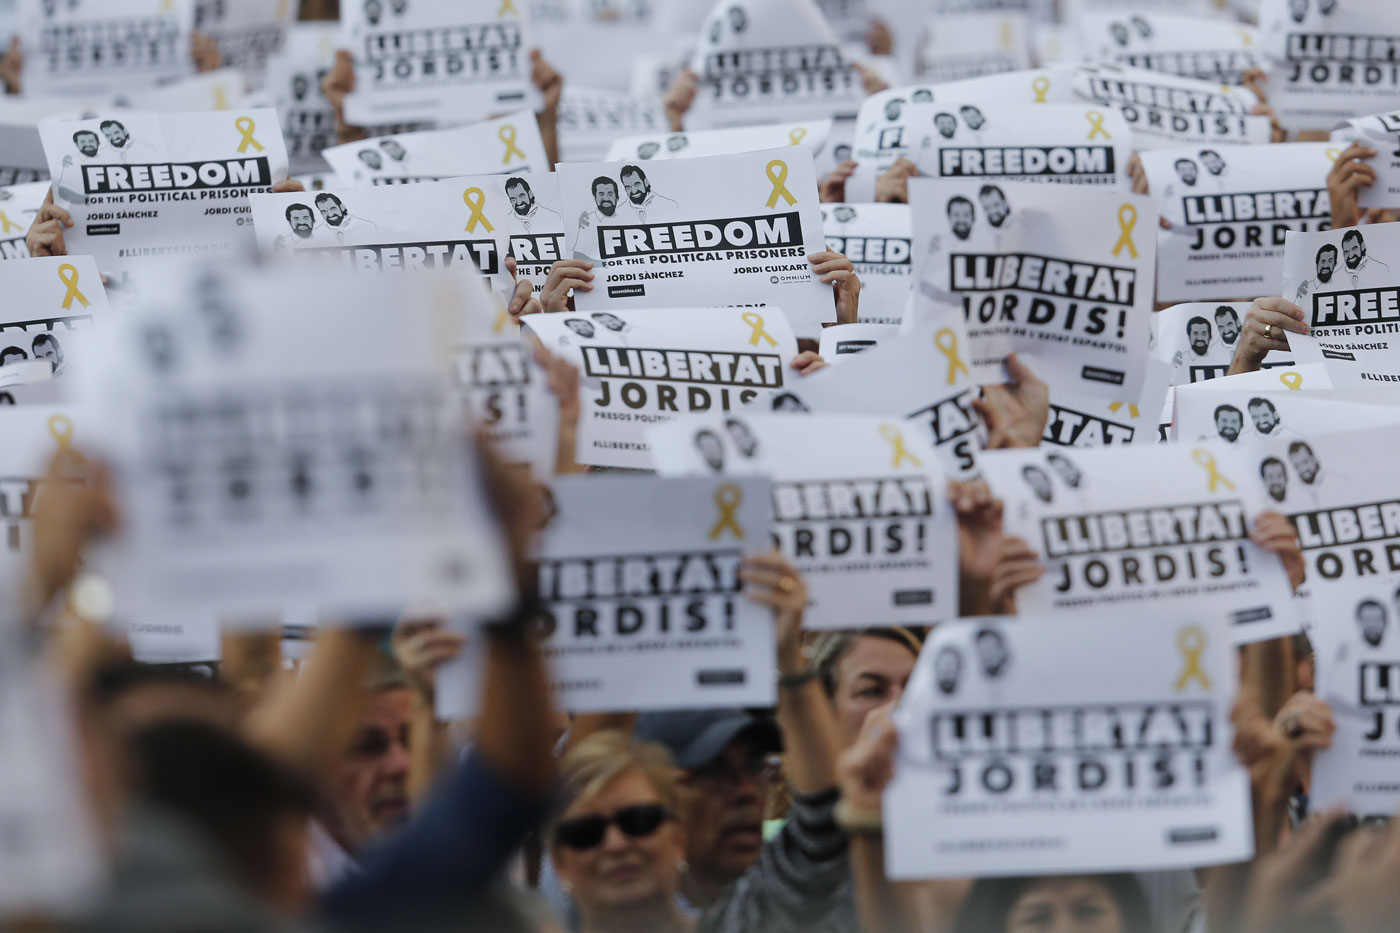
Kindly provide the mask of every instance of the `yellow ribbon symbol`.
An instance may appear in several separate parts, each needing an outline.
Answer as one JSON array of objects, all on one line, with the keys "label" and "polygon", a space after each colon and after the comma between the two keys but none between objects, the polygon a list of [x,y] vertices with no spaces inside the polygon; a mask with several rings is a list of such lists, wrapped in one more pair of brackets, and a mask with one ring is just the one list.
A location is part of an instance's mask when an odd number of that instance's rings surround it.
[{"label": "yellow ribbon symbol", "polygon": [[1253,42],[1253,37],[1250,32],[1242,29],[1239,32],[1242,46],[1247,47],[1252,46]]},{"label": "yellow ribbon symbol", "polygon": [[1198,680],[1204,689],[1211,690],[1211,681],[1201,666],[1201,659],[1206,646],[1206,635],[1199,626],[1191,625],[1182,629],[1177,636],[1177,646],[1183,657],[1185,666],[1175,683],[1175,690],[1182,691],[1192,679]]},{"label": "yellow ribbon symbol", "polygon": [[1050,78],[1042,76],[1035,79],[1032,83],[1032,88],[1035,95],[1034,100],[1035,103],[1047,103],[1046,96],[1051,86]]},{"label": "yellow ribbon symbol", "polygon": [[55,414],[48,419],[48,428],[49,432],[58,446],[58,454],[68,456],[73,462],[80,463],[85,462],[83,457],[71,447],[74,434],[74,425],[70,418],[61,414]]},{"label": "yellow ribbon symbol", "polygon": [[71,309],[72,301],[77,300],[84,307],[89,307],[90,303],[78,288],[78,272],[75,266],[66,263],[58,267],[58,276],[68,289],[62,301],[62,308],[66,310]]},{"label": "yellow ribbon symbol", "polygon": [[527,159],[526,153],[516,145],[517,131],[513,125],[507,124],[498,129],[498,138],[507,146],[503,160],[503,164],[508,164],[511,160],[513,155],[521,159]]},{"label": "yellow ribbon symbol", "polygon": [[778,343],[771,335],[766,332],[764,318],[755,312],[747,312],[742,315],[742,320],[751,326],[752,330],[750,345],[758,346],[761,339],[766,341],[770,347],[777,347]]},{"label": "yellow ribbon symbol", "polygon": [[921,461],[909,451],[905,445],[901,431],[895,426],[891,424],[882,424],[879,429],[881,436],[892,445],[893,449],[892,467],[897,467],[906,460],[915,467],[922,467]]},{"label": "yellow ribbon symbol", "polygon": [[238,118],[235,122],[236,127],[243,136],[237,150],[240,153],[244,153],[250,145],[260,152],[264,151],[264,147],[253,137],[255,122],[247,116]]},{"label": "yellow ribbon symbol", "polygon": [[1107,140],[1112,138],[1103,125],[1105,117],[1102,111],[1096,110],[1090,110],[1086,112],[1086,118],[1091,122],[1091,129],[1087,140],[1092,140],[1100,135]]},{"label": "yellow ribbon symbol", "polygon": [[13,230],[17,232],[24,232],[25,228],[20,225],[13,223],[3,211],[0,211],[0,224],[3,224],[3,232],[7,233]]},{"label": "yellow ribbon symbol", "polygon": [[1125,203],[1119,207],[1118,218],[1121,234],[1112,251],[1112,255],[1118,256],[1125,247],[1132,258],[1137,259],[1139,255],[1131,236],[1137,221],[1137,211],[1133,205]]},{"label": "yellow ribbon symbol", "polygon": [[[1140,415],[1140,411],[1138,405],[1134,403],[1126,403],[1131,417],[1137,419]],[[1116,401],[1108,405],[1109,412],[1116,413],[1124,407],[1125,403],[1121,401]]]},{"label": "yellow ribbon symbol", "polygon": [[1015,39],[1011,21],[1004,18],[1000,23],[1000,42],[1003,49],[1010,50],[1014,48],[1015,44]]},{"label": "yellow ribbon symbol", "polygon": [[1341,154],[1341,150],[1337,148],[1327,148],[1324,153],[1331,162],[1335,163]]},{"label": "yellow ribbon symbol", "polygon": [[498,335],[504,332],[506,325],[510,322],[511,318],[509,312],[505,310],[500,310],[493,324],[493,333]]},{"label": "yellow ribbon symbol", "polygon": [[514,0],[502,0],[500,8],[498,12],[498,17],[508,15],[518,15],[518,11],[514,4]]},{"label": "yellow ribbon symbol", "polygon": [[213,88],[214,104],[214,110],[225,110],[229,109],[228,101],[224,85],[218,84]]},{"label": "yellow ribbon symbol", "polygon": [[1303,380],[1300,372],[1285,372],[1280,375],[1280,381],[1290,390],[1297,390],[1301,389]]},{"label": "yellow ribbon symbol", "polygon": [[485,199],[484,192],[479,188],[474,187],[464,190],[463,200],[470,209],[471,213],[466,228],[466,232],[473,232],[479,223],[485,227],[486,232],[494,232],[494,228],[485,215],[483,210]]},{"label": "yellow ribbon symbol", "polygon": [[935,344],[949,361],[947,384],[951,385],[956,382],[957,374],[959,370],[970,378],[971,374],[967,367],[958,354],[958,342],[956,333],[949,327],[938,330],[935,336]]},{"label": "yellow ribbon symbol", "polygon": [[1219,472],[1215,458],[1210,452],[1204,449],[1195,449],[1192,454],[1193,458],[1200,466],[1209,471],[1209,486],[1208,491],[1214,492],[1219,484],[1232,491],[1236,489],[1232,481]]},{"label": "yellow ribbon symbol", "polygon": [[807,129],[802,127],[792,129],[789,134],[790,144],[794,146],[800,144],[808,133]]},{"label": "yellow ribbon symbol", "polygon": [[790,206],[797,203],[796,199],[786,187],[786,182],[789,170],[787,164],[781,160],[772,160],[766,167],[766,175],[774,187],[765,205],[770,208],[775,208],[780,197]]},{"label": "yellow ribbon symbol", "polygon": [[727,529],[738,539],[744,539],[743,529],[737,524],[735,516],[737,509],[742,501],[742,490],[735,484],[724,484],[715,491],[715,502],[720,510],[720,517],[716,523],[711,529],[708,536],[710,540],[716,539]]}]

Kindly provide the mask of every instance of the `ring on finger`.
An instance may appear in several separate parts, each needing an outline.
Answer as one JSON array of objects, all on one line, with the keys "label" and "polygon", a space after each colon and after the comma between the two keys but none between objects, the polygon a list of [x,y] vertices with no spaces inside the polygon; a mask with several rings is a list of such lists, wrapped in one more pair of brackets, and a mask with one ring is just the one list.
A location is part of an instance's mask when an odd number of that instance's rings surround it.
[{"label": "ring on finger", "polygon": [[1286,736],[1291,739],[1296,739],[1304,732],[1303,728],[1297,716],[1291,715],[1284,721],[1284,731]]},{"label": "ring on finger", "polygon": [[1263,327],[1263,333],[1266,338],[1272,338],[1272,323],[1265,323]]},{"label": "ring on finger", "polygon": [[795,581],[789,576],[780,577],[778,584],[780,589],[785,593],[791,593],[796,587]]}]

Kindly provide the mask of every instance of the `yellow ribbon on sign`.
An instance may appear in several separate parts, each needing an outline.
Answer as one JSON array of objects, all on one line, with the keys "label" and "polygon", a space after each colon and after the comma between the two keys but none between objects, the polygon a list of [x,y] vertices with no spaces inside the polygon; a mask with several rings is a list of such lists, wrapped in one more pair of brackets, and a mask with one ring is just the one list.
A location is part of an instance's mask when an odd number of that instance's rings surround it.
[{"label": "yellow ribbon on sign", "polygon": [[59,447],[60,451],[71,453],[71,444],[74,433],[74,426],[70,418],[61,414],[55,414],[48,419],[48,430]]},{"label": "yellow ribbon on sign", "polygon": [[514,125],[506,124],[498,129],[498,138],[507,146],[503,160],[503,164],[509,164],[513,155],[521,159],[527,159],[527,154],[516,145],[517,131]]},{"label": "yellow ribbon on sign", "polygon": [[1126,203],[1120,206],[1118,213],[1118,220],[1120,227],[1120,236],[1112,251],[1112,255],[1117,256],[1126,248],[1132,258],[1137,259],[1139,255],[1131,236],[1137,221],[1137,211],[1133,205]]},{"label": "yellow ribbon on sign", "polygon": [[213,109],[220,111],[229,109],[228,101],[226,91],[223,84],[218,84],[213,88],[214,104]]},{"label": "yellow ribbon on sign", "polygon": [[761,339],[766,341],[770,347],[777,347],[778,343],[771,335],[766,332],[764,318],[755,312],[747,312],[742,315],[742,320],[751,326],[752,332],[749,343],[753,346],[758,346]]},{"label": "yellow ribbon on sign", "polygon": [[1301,389],[1303,380],[1301,373],[1291,371],[1280,374],[1280,381],[1290,390],[1297,390]]},{"label": "yellow ribbon on sign", "polygon": [[884,424],[879,427],[879,432],[884,439],[892,445],[893,449],[892,467],[897,467],[906,460],[915,467],[922,467],[921,461],[909,451],[905,445],[901,431],[894,424]]},{"label": "yellow ribbon on sign", "polygon": [[807,129],[802,127],[797,127],[790,131],[789,137],[790,139],[790,145],[796,145],[800,144],[808,133]]},{"label": "yellow ribbon on sign", "polygon": [[498,335],[504,332],[506,325],[511,321],[511,316],[509,312],[503,309],[498,314],[493,324],[493,333]]},{"label": "yellow ribbon on sign", "polygon": [[65,285],[67,290],[62,301],[62,308],[66,310],[71,309],[72,301],[77,300],[84,307],[89,307],[90,303],[79,289],[78,284],[79,275],[75,266],[66,263],[59,266],[58,275]]},{"label": "yellow ribbon on sign", "polygon": [[1213,455],[1207,450],[1199,448],[1193,451],[1192,457],[1198,464],[1209,471],[1209,491],[1214,492],[1219,484],[1232,491],[1236,489],[1235,485],[1218,470],[1216,461]]},{"label": "yellow ribbon on sign", "polygon": [[513,0],[502,0],[500,8],[498,11],[498,17],[508,15],[518,15],[518,10],[515,6]]},{"label": "yellow ribbon on sign", "polygon": [[1091,122],[1091,128],[1087,139],[1092,140],[1100,135],[1107,140],[1112,138],[1103,125],[1105,117],[1102,111],[1096,110],[1090,110],[1086,112],[1086,118]]},{"label": "yellow ribbon on sign", "polygon": [[474,187],[464,190],[463,200],[470,209],[471,213],[465,231],[473,233],[479,223],[485,227],[486,232],[494,232],[494,228],[485,215],[484,208],[485,197],[482,189]]},{"label": "yellow ribbon on sign", "polygon": [[739,539],[744,539],[743,529],[738,525],[735,514],[742,501],[742,490],[735,484],[724,484],[715,491],[715,502],[720,510],[720,517],[708,534],[709,539],[716,540],[726,529]]},{"label": "yellow ribbon on sign", "polygon": [[1241,40],[1242,45],[1246,47],[1252,46],[1253,42],[1253,36],[1249,31],[1242,29],[1238,30]]},{"label": "yellow ribbon on sign", "polygon": [[1341,150],[1337,148],[1326,148],[1325,154],[1331,162],[1335,163],[1341,154]]},{"label": "yellow ribbon on sign", "polygon": [[239,154],[245,152],[250,145],[260,152],[264,151],[264,147],[252,136],[255,129],[255,122],[250,118],[245,116],[238,118],[235,122],[236,127],[243,136],[237,150]]},{"label": "yellow ribbon on sign", "polygon": [[957,374],[959,369],[970,378],[970,371],[960,357],[958,353],[958,342],[956,333],[949,327],[938,330],[935,336],[935,344],[949,361],[947,384],[951,385],[956,382]]},{"label": "yellow ribbon on sign", "polygon": [[1175,690],[1182,691],[1192,679],[1198,680],[1204,689],[1211,690],[1211,681],[1201,666],[1201,659],[1206,646],[1206,634],[1199,626],[1189,625],[1180,630],[1177,636],[1177,646],[1183,657],[1185,665],[1175,684]]},{"label": "yellow ribbon on sign", "polygon": [[7,233],[13,230],[19,232],[23,232],[26,230],[23,226],[13,223],[3,211],[0,211],[0,222],[3,226],[3,232]]},{"label": "yellow ribbon on sign", "polygon": [[786,187],[786,182],[789,170],[786,162],[779,160],[772,160],[766,167],[766,175],[774,187],[766,203],[768,208],[775,208],[780,197],[790,206],[797,204],[796,199]]},{"label": "yellow ribbon on sign", "polygon": [[1140,410],[1137,404],[1133,403],[1125,403],[1121,401],[1116,401],[1108,405],[1109,412],[1116,413],[1127,404],[1129,411],[1130,417],[1137,418],[1140,416]]},{"label": "yellow ribbon on sign", "polygon": [[1045,103],[1047,94],[1051,86],[1051,82],[1049,78],[1043,76],[1035,79],[1032,83],[1032,88],[1035,95],[1034,100],[1035,103]]},{"label": "yellow ribbon on sign", "polygon": [[1000,23],[1000,43],[1002,48],[1008,50],[1014,49],[1015,45],[1015,36],[1010,19],[1003,19]]}]

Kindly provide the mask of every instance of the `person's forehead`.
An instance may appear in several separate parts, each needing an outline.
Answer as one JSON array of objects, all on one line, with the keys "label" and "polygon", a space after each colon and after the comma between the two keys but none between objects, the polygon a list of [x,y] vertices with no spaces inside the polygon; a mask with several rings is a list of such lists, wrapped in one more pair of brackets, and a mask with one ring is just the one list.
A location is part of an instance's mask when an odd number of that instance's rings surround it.
[{"label": "person's forehead", "polygon": [[407,722],[413,712],[413,693],[408,687],[392,687],[371,692],[363,712],[361,726],[395,726]]},{"label": "person's forehead", "polygon": [[587,813],[611,813],[622,807],[631,805],[660,802],[660,795],[644,772],[636,768],[629,768],[606,783],[593,794],[583,796],[573,802],[565,812],[564,817],[569,818]]},{"label": "person's forehead", "polygon": [[909,647],[884,637],[865,635],[858,638],[839,663],[839,679],[846,680],[868,675],[880,676],[892,680],[904,680],[912,670],[917,658]]}]

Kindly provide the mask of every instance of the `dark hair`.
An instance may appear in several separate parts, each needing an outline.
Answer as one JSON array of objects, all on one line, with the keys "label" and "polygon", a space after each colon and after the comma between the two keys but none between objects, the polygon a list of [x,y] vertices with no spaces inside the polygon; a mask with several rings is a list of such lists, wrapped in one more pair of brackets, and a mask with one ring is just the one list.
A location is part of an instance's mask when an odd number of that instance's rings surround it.
[{"label": "dark hair", "polygon": [[956,124],[956,118],[953,114],[943,111],[936,114],[933,119],[936,124],[938,118],[943,117],[947,117],[953,120]]},{"label": "dark hair", "polygon": [[1271,456],[1263,460],[1260,465],[1260,475],[1263,476],[1267,467],[1272,464],[1276,465],[1287,473],[1287,469],[1285,465],[1280,459]]},{"label": "dark hair", "polygon": [[33,339],[31,346],[36,348],[43,344],[51,344],[58,348],[58,343],[53,335],[49,333],[41,333]]},{"label": "dark hair", "polygon": [[324,201],[333,201],[339,207],[344,208],[343,202],[335,195],[329,192],[323,192],[314,197],[314,203],[319,205]]},{"label": "dark hair", "polygon": [[981,113],[980,109],[976,105],[970,104],[964,104],[959,107],[959,112],[961,113],[967,110],[972,110],[976,111],[980,114]]},{"label": "dark hair", "polygon": [[1183,164],[1187,164],[1196,167],[1196,163],[1190,158],[1183,157],[1174,162],[1174,167],[1178,167]]},{"label": "dark hair", "polygon": [[1359,617],[1361,610],[1369,606],[1380,610],[1383,615],[1387,613],[1383,604],[1379,601],[1375,599],[1366,599],[1357,604],[1355,615]]},{"label": "dark hair", "polygon": [[79,137],[86,135],[96,138],[98,137],[98,133],[89,129],[81,129],[73,134],[72,138],[75,144],[77,144]]},{"label": "dark hair", "polygon": [[[964,903],[954,927],[954,933],[1003,933],[1006,929],[1010,912],[1016,901],[1034,884],[1050,879],[1039,877],[1014,877],[1010,878],[984,878],[976,880]],[[1103,874],[1082,876],[1102,884],[1117,905],[1123,917],[1125,933],[1153,933],[1146,901],[1138,882],[1131,874]]]},{"label": "dark hair", "polygon": [[1276,413],[1276,408],[1272,402],[1268,399],[1263,397],[1254,397],[1249,400],[1247,404],[1248,409],[1259,405],[1267,406],[1272,411]]},{"label": "dark hair", "polygon": [[1306,443],[1302,441],[1295,441],[1289,445],[1288,452],[1290,456],[1298,450],[1305,450],[1312,456],[1316,456],[1311,447]]},{"label": "dark hair", "polygon": [[616,193],[618,189],[618,183],[611,178],[606,176],[599,176],[593,180],[591,188],[595,195],[599,185],[604,184],[612,187]]},{"label": "dark hair", "polygon": [[1243,419],[1243,413],[1237,408],[1228,404],[1220,404],[1214,411],[1213,419],[1217,419],[1222,412],[1232,412],[1239,416]]},{"label": "dark hair", "polygon": [[1222,156],[1216,151],[1212,149],[1203,149],[1198,152],[1198,156],[1203,157],[1209,154],[1214,156],[1222,161],[1224,161]]},{"label": "dark hair", "polygon": [[298,202],[292,204],[286,209],[285,214],[286,219],[290,224],[292,212],[299,210],[305,211],[312,214],[314,220],[314,212],[311,207],[303,203]]},{"label": "dark hair", "polygon": [[978,195],[979,199],[993,193],[1000,195],[1005,201],[1006,197],[1004,191],[999,186],[991,184],[984,184],[979,190]]},{"label": "dark hair", "polygon": [[623,177],[627,174],[633,174],[639,176],[643,181],[647,181],[647,177],[643,170],[638,166],[629,164],[624,166],[619,173],[619,178]]},{"label": "dark hair", "polygon": [[959,203],[964,204],[975,213],[975,207],[968,198],[958,195],[950,199],[947,204],[945,209],[947,213],[951,214],[951,209],[954,205]]},{"label": "dark hair", "polygon": [[887,627],[824,632],[817,636],[812,646],[812,660],[824,689],[829,699],[834,698],[837,686],[837,668],[842,660],[862,637],[873,637],[896,643],[905,648],[917,658],[923,646],[923,636],[921,632],[911,629]]},{"label": "dark hair", "polygon": [[1210,322],[1202,316],[1197,315],[1190,318],[1187,323],[1187,328],[1186,328],[1188,335],[1191,327],[1197,324],[1200,324],[1206,326],[1208,333],[1211,328]]},{"label": "dark hair", "polygon": [[1345,245],[1346,241],[1349,237],[1353,237],[1364,246],[1364,239],[1359,231],[1355,229],[1349,229],[1342,235],[1342,244]]},{"label": "dark hair", "polygon": [[101,122],[100,125],[100,129],[104,130],[110,126],[115,126],[121,128],[125,133],[126,131],[125,125],[114,119],[109,119]]},{"label": "dark hair", "polygon": [[28,359],[28,353],[23,349],[17,346],[9,346],[0,351],[0,360],[3,360],[4,357],[11,354],[17,354],[26,359]]},{"label": "dark hair", "polygon": [[1330,251],[1335,255],[1338,251],[1338,248],[1332,244],[1325,244],[1319,248],[1319,249],[1315,255],[1315,261],[1320,258],[1325,252]]},{"label": "dark hair", "polygon": [[527,192],[532,191],[531,187],[525,179],[518,176],[511,176],[505,183],[504,187],[507,191],[512,186],[524,187]]},{"label": "dark hair", "polygon": [[1217,318],[1223,314],[1227,314],[1233,316],[1238,321],[1238,315],[1233,308],[1226,305],[1217,306],[1213,316]]}]

